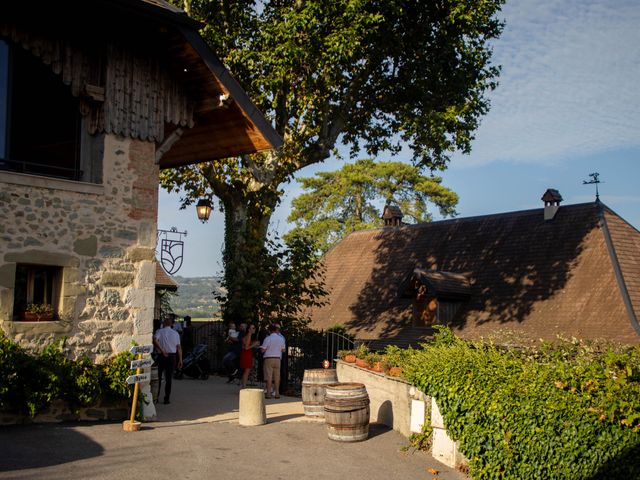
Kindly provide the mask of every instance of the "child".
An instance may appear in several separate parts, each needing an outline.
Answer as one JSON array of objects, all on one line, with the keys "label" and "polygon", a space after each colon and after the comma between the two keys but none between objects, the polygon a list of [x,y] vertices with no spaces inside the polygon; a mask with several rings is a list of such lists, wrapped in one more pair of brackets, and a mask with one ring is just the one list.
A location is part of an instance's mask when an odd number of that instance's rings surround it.
[{"label": "child", "polygon": [[235,323],[233,322],[229,322],[229,326],[228,333],[226,340],[227,343],[231,343],[233,340],[231,339],[237,340],[239,332],[236,329]]}]

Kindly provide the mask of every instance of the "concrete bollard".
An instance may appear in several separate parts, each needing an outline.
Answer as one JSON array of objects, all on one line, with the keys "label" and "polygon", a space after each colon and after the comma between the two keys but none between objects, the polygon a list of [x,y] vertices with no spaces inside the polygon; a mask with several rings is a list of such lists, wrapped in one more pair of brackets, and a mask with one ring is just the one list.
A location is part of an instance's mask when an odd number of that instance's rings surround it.
[{"label": "concrete bollard", "polygon": [[264,400],[264,393],[263,389],[249,388],[240,389],[239,400],[239,424],[245,426],[254,426],[266,424],[266,410]]}]

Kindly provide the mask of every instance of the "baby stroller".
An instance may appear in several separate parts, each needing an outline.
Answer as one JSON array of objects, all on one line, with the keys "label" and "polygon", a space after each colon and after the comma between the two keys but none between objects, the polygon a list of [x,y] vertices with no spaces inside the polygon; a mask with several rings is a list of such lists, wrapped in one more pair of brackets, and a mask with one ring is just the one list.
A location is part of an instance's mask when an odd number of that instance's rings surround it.
[{"label": "baby stroller", "polygon": [[182,379],[185,374],[190,377],[195,378],[199,378],[204,380],[208,379],[210,371],[207,353],[208,346],[204,344],[197,344],[194,348],[183,360],[183,365],[181,369],[177,369],[173,378]]}]

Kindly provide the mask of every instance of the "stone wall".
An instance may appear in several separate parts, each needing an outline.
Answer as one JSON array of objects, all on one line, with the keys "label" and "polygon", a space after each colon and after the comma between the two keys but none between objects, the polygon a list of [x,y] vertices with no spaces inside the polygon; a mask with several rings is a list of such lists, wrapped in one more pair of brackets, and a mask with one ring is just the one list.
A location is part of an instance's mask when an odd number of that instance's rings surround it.
[{"label": "stone wall", "polygon": [[353,382],[365,384],[370,401],[370,422],[381,423],[390,427],[408,437],[411,433],[420,432],[425,421],[429,421],[433,430],[431,454],[437,460],[450,467],[465,470],[469,462],[459,450],[459,442],[453,440],[449,437],[437,404],[436,399],[429,397],[402,379],[387,376],[383,374],[373,372],[339,360],[336,368],[339,382]]},{"label": "stone wall", "polygon": [[370,421],[386,425],[408,437],[411,433],[412,400],[427,401],[426,396],[421,392],[402,379],[388,376],[363,369],[352,364],[339,361],[336,368],[339,381],[362,383],[366,386],[370,401]]},{"label": "stone wall", "polygon": [[[10,337],[29,349],[38,350],[60,336],[68,336],[68,345],[73,356],[88,355],[99,363],[118,352],[129,348],[132,339],[142,343],[151,342],[155,285],[155,256],[158,195],[158,168],[155,163],[155,147],[154,143],[104,135],[103,184],[93,184],[6,172],[0,172],[0,328]],[[18,264],[52,265],[63,268],[57,321],[45,322],[13,321],[13,309],[16,268]]]}]

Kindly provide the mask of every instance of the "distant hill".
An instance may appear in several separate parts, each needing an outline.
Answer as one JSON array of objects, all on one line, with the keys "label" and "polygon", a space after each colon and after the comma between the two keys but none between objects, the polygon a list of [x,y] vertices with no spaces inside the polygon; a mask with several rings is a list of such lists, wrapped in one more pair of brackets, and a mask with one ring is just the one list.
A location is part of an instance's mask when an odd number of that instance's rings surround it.
[{"label": "distant hill", "polygon": [[171,297],[171,305],[175,313],[180,316],[189,315],[193,318],[210,318],[219,316],[220,306],[213,296],[212,292],[223,292],[219,277],[188,277],[174,276],[173,279],[179,285],[177,295]]}]

